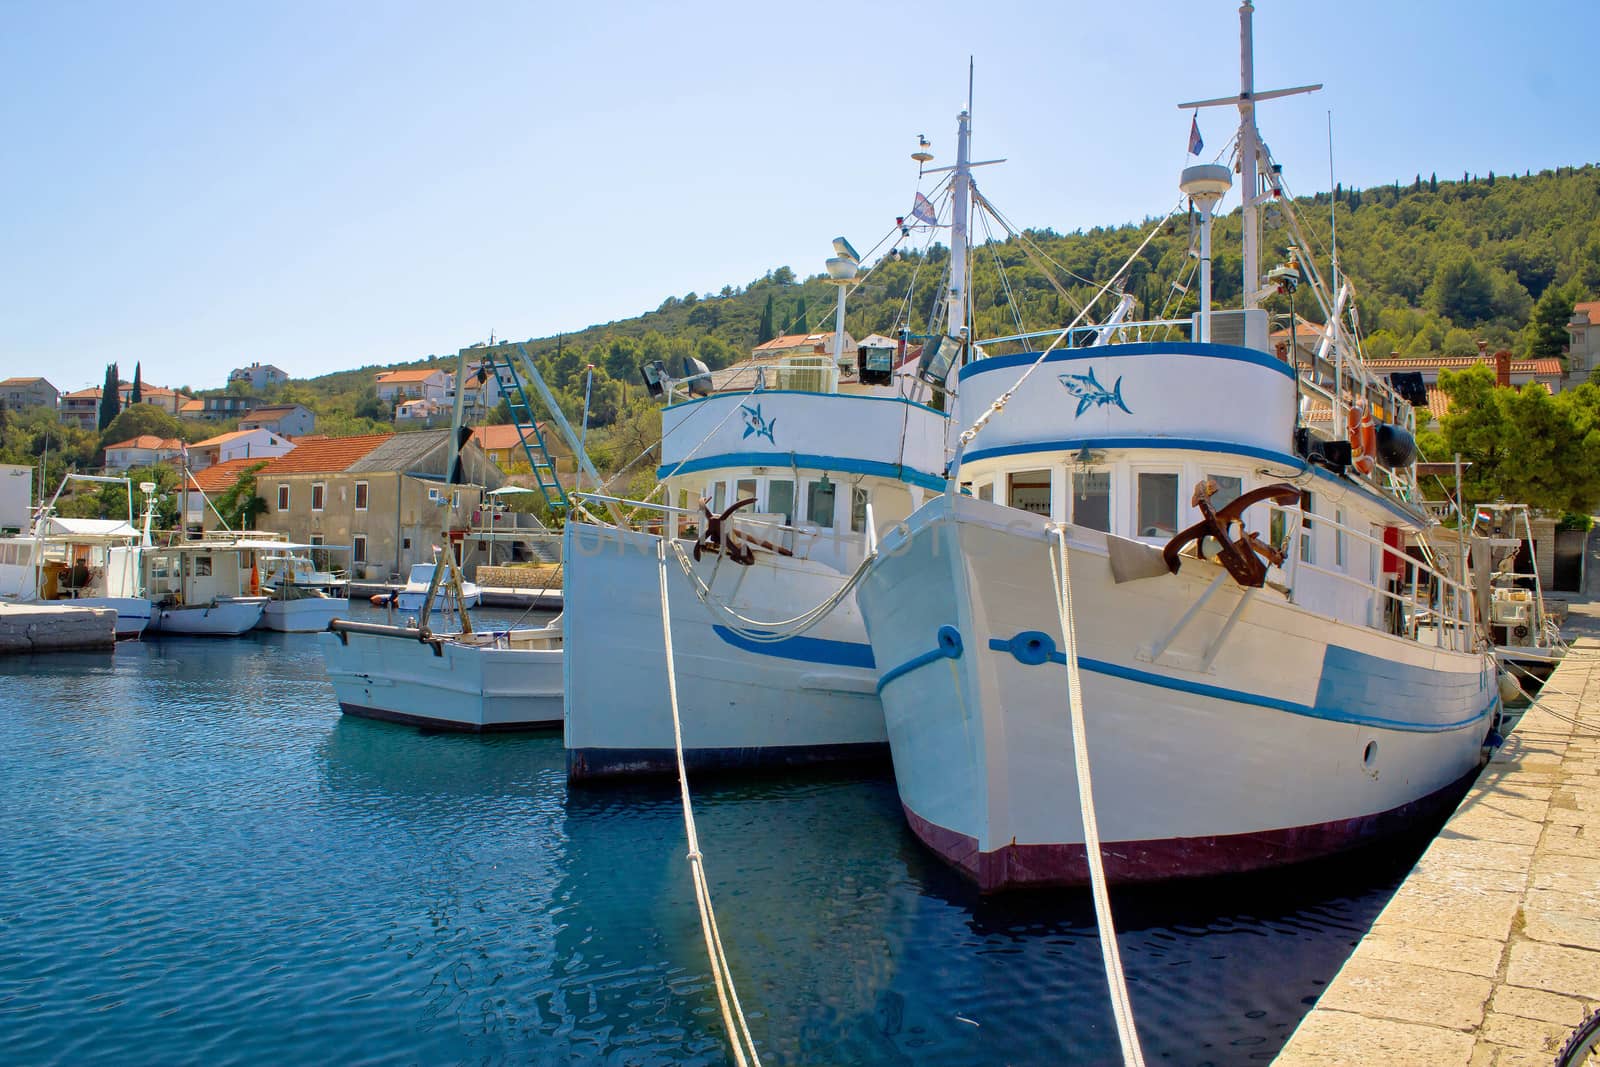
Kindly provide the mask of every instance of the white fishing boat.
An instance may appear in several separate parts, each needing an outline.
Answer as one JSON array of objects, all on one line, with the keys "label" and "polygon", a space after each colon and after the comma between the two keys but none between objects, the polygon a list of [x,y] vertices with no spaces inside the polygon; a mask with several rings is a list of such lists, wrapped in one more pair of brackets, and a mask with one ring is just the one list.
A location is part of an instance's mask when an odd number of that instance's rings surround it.
[{"label": "white fishing boat", "polygon": [[[406,584],[396,595],[396,605],[402,613],[415,614],[421,611],[426,600],[430,585],[433,580],[436,565],[432,563],[418,563],[410,568]],[[479,586],[464,580],[461,584],[461,594],[459,600],[453,589],[445,589],[432,605],[432,612],[459,612],[462,606],[470,609],[478,606],[481,598]]]},{"label": "white fishing boat", "polygon": [[349,615],[346,578],[332,571],[319,570],[307,552],[330,551],[330,546],[291,543],[272,540],[254,541],[247,536],[237,546],[253,549],[260,590],[269,597],[258,626],[270,631],[303,633],[324,631],[332,621]]},{"label": "white fishing boat", "polygon": [[[960,361],[954,419],[962,433],[951,475],[973,494],[941,493],[884,538],[858,594],[877,665],[900,801],[916,836],[986,891],[1088,880],[1077,768],[1080,758],[1093,768],[1093,801],[1107,876],[1128,882],[1235,872],[1300,861],[1365,842],[1453,799],[1453,789],[1477,769],[1499,696],[1465,579],[1402,552],[1439,534],[1416,492],[1411,407],[1364,367],[1344,310],[1354,304],[1347,280],[1331,292],[1310,261],[1296,268],[1328,317],[1313,366],[1298,368],[1271,354],[1258,255],[1259,203],[1275,202],[1292,234],[1299,231],[1281,173],[1255,133],[1255,101],[1251,70],[1251,3],[1242,5],[1242,93],[1205,104],[1237,106],[1244,209],[1244,307],[1210,309],[1210,212],[1232,183],[1228,166],[1189,168],[1181,185],[1199,209],[1200,311],[1191,319],[1072,334],[1046,348]],[[1069,680],[1079,681],[1087,751],[1074,750]]]},{"label": "white fishing boat", "polygon": [[138,558],[142,535],[129,520],[67,518],[54,515],[54,504],[68,484],[75,481],[120,484],[128,491],[131,509],[132,487],[128,479],[68,474],[49,502],[39,509],[28,534],[0,539],[0,601],[15,603],[67,602],[77,606],[111,608],[117,612],[116,633],[119,639],[137,638],[144,632],[152,617],[152,602],[142,594]]},{"label": "white fishing boat", "polygon": [[269,598],[259,594],[259,576],[248,563],[249,547],[241,547],[232,535],[146,548],[140,553],[144,585],[156,608],[150,630],[173,635],[238,636],[254,628],[260,620]]},{"label": "white fishing boat", "polygon": [[[644,371],[664,395],[660,465],[663,504],[580,494],[581,501],[612,508],[612,523],[574,514],[565,527],[566,742],[569,779],[676,774],[674,715],[669,693],[662,597],[666,597],[684,758],[690,769],[744,769],[884,758],[886,738],[874,660],[855,601],[855,584],[875,538],[944,486],[946,415],[894,391],[891,370],[844,356],[844,296],[859,267],[855,252],[841,237],[827,266],[840,291],[831,353],[804,353],[726,376],[715,392],[703,365],[689,361],[683,379],[671,379],[658,363]],[[622,513],[644,516],[636,527]]]},{"label": "white fishing boat", "polygon": [[1534,689],[1546,681],[1567,650],[1555,621],[1548,614],[1539,573],[1530,513],[1526,505],[1497,503],[1477,506],[1475,513],[1474,542],[1487,544],[1487,622],[1497,661],[1512,673],[1519,686]]},{"label": "white fishing boat", "polygon": [[340,707],[347,714],[432,728],[480,732],[561,726],[563,716],[562,629],[559,618],[546,626],[434,635],[418,628],[338,620],[319,638],[326,670]]}]

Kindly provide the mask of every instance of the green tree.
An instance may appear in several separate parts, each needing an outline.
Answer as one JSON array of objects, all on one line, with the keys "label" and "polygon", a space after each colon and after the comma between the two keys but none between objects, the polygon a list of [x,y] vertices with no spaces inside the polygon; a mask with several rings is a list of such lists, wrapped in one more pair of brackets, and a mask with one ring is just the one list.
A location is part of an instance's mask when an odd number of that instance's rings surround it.
[{"label": "green tree", "polygon": [[1444,258],[1437,267],[1429,293],[1429,301],[1439,313],[1461,325],[1472,326],[1493,317],[1493,284],[1489,275],[1469,251],[1461,250]]},{"label": "green tree", "polygon": [[136,361],[136,368],[130,393],[129,401],[130,405],[137,405],[143,403],[142,389],[141,362]]},{"label": "green tree", "polygon": [[257,494],[257,473],[268,462],[264,460],[245,468],[230,487],[211,502],[216,511],[231,528],[238,530],[253,529],[255,518],[266,510],[266,501]]},{"label": "green tree", "polygon": [[118,414],[100,434],[100,448],[147,434],[163,438],[184,438],[187,428],[179,420],[154,404],[131,405]]},{"label": "green tree", "polygon": [[369,385],[358,396],[354,404],[353,413],[356,417],[378,421],[391,419],[392,415],[392,408],[377,396],[376,385]]},{"label": "green tree", "polygon": [[757,345],[762,344],[775,338],[773,315],[774,317],[773,294],[769,291],[766,297],[764,308],[761,315],[757,336]]},{"label": "green tree", "polygon": [[1560,357],[1570,342],[1566,327],[1572,316],[1578,291],[1576,286],[1571,283],[1565,286],[1549,286],[1534,305],[1533,313],[1522,335],[1523,349],[1528,358]]},{"label": "green tree", "polygon": [[115,361],[107,366],[99,410],[97,428],[103,432],[116,417],[120,409],[120,382],[117,365]]},{"label": "green tree", "polygon": [[800,333],[809,333],[808,312],[807,303],[803,294],[797,301],[794,318],[789,328]]}]

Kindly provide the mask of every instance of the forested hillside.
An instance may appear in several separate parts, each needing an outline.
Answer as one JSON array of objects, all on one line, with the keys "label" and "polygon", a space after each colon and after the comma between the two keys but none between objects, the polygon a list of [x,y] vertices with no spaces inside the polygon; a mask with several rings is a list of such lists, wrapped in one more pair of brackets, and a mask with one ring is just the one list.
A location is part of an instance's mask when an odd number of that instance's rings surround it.
[{"label": "forested hillside", "polygon": [[[1600,296],[1600,168],[1590,165],[1522,176],[1464,175],[1458,181],[1418,175],[1408,182],[1299,199],[1296,209],[1318,265],[1326,272],[1332,227],[1329,204],[1335,201],[1341,269],[1354,280],[1369,356],[1474,353],[1477,339],[1527,355],[1560,355],[1573,300]],[[528,341],[571,418],[582,410],[585,366],[595,365],[589,444],[602,467],[630,459],[655,436],[654,410],[638,385],[638,364],[659,357],[677,371],[684,355],[695,355],[716,369],[746,357],[754,345],[777,334],[831,330],[835,289],[819,274],[804,279],[784,265],[756,279],[715,292],[669,296],[652,312],[561,336]],[[1156,220],[1064,234],[1042,229],[978,245],[974,251],[975,334],[982,338],[1066,324],[1093,290],[1132,254]],[[927,332],[948,250],[915,231],[892,260],[869,254],[863,280],[850,296],[847,327],[857,338],[873,332],[891,335],[904,322],[916,333]],[[342,371],[268,390],[267,401],[299,401],[317,413],[319,432],[340,435],[388,429],[390,413],[376,398],[372,381],[379,370],[453,362],[453,352]],[[1127,276],[1141,318],[1181,316],[1194,310],[1193,220],[1182,215],[1166,220]],[[1239,299],[1239,213],[1219,219],[1215,241],[1215,296],[1225,306]],[[29,462],[45,447],[42,425],[0,415],[0,461]],[[1286,257],[1289,238],[1279,206],[1268,206],[1263,223],[1263,270]],[[93,466],[89,435],[56,434],[50,447],[71,464]],[[1303,291],[1295,310],[1304,317],[1318,318]],[[1288,297],[1271,300],[1269,310],[1287,316]]]}]

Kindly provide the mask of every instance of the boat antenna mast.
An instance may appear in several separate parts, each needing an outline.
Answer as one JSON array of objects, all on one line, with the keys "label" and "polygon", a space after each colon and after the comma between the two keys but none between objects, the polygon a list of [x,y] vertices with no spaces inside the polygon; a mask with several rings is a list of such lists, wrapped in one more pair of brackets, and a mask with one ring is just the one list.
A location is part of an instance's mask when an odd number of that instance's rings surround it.
[{"label": "boat antenna mast", "polygon": [[1258,167],[1261,153],[1260,135],[1255,120],[1255,106],[1261,101],[1318,91],[1323,87],[1321,83],[1284,89],[1256,91],[1254,87],[1253,55],[1252,0],[1244,0],[1239,7],[1241,71],[1240,93],[1234,96],[1179,103],[1179,109],[1186,112],[1200,108],[1234,106],[1239,113],[1238,149],[1243,228],[1242,273],[1243,308],[1255,309],[1263,296],[1259,263],[1259,228],[1258,205],[1262,199]]}]

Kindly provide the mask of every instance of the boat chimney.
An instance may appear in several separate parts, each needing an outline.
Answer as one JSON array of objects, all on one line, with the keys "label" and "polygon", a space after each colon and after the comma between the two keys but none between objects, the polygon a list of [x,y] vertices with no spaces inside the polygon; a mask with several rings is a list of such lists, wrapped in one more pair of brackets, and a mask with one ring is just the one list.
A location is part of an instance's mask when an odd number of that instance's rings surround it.
[{"label": "boat chimney", "polygon": [[1180,190],[1189,197],[1201,214],[1200,247],[1200,310],[1195,340],[1203,343],[1209,341],[1211,333],[1209,320],[1212,288],[1211,273],[1211,243],[1213,210],[1231,187],[1231,175],[1227,166],[1216,164],[1199,164],[1185,168],[1180,177]]}]

